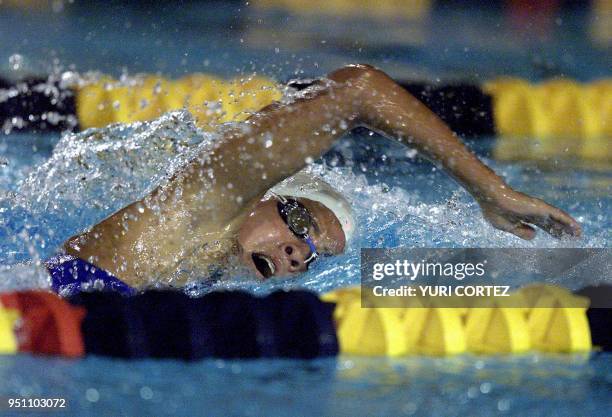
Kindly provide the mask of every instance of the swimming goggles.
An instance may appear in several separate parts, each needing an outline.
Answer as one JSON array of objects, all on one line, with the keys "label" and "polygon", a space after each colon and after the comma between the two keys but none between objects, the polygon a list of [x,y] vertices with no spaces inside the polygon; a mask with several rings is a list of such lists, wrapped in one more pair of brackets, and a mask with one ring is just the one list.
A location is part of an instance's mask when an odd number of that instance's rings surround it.
[{"label": "swimming goggles", "polygon": [[280,195],[274,194],[277,200],[277,206],[279,214],[281,218],[296,237],[304,241],[309,247],[311,252],[309,256],[304,262],[307,265],[319,256],[315,245],[309,234],[309,230],[313,227],[315,223],[310,213],[306,207],[295,199],[285,197]]}]

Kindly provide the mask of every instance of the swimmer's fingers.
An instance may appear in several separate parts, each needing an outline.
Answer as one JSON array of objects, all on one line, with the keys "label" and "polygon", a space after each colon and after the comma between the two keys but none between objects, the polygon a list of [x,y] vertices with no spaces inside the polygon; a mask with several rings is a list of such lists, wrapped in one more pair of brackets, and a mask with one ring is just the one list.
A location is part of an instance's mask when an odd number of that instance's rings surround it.
[{"label": "swimmer's fingers", "polygon": [[497,213],[485,212],[485,217],[489,223],[498,229],[504,231],[511,233],[520,238],[527,240],[531,240],[536,236],[536,231],[533,227],[518,220],[511,220],[504,216]]},{"label": "swimmer's fingers", "polygon": [[557,238],[570,237],[581,237],[581,228],[577,221],[563,211],[540,200],[539,199],[540,207],[537,214],[529,216],[525,220],[536,225],[548,233]]},{"label": "swimmer's fingers", "polygon": [[536,226],[557,238],[568,237],[579,237],[581,233],[581,227],[573,218],[563,211],[540,200],[519,192],[508,192],[500,198],[480,201],[484,216],[493,226],[501,230],[506,231],[526,240],[534,239],[536,232],[532,225]]}]

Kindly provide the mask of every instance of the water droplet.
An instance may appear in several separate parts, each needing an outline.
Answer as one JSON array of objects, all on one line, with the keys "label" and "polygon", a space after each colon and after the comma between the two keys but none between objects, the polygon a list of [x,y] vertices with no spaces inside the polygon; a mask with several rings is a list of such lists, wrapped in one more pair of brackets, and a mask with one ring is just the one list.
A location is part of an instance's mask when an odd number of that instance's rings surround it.
[{"label": "water droplet", "polygon": [[86,391],[85,396],[87,400],[88,401],[94,403],[99,401],[100,397],[100,395],[97,389],[93,388],[88,388]]},{"label": "water droplet", "polygon": [[22,55],[18,54],[14,54],[9,57],[9,65],[11,69],[16,71],[21,69],[23,65],[24,61],[24,59]]},{"label": "water droplet", "polygon": [[480,386],[480,392],[484,394],[486,394],[490,393],[492,386],[492,384],[488,382],[483,382]]},{"label": "water droplet", "polygon": [[510,401],[507,399],[500,399],[497,404],[498,410],[501,411],[508,411],[510,408]]},{"label": "water droplet", "polygon": [[140,390],[140,397],[145,400],[149,400],[153,398],[153,392],[151,388],[147,386],[143,386]]}]

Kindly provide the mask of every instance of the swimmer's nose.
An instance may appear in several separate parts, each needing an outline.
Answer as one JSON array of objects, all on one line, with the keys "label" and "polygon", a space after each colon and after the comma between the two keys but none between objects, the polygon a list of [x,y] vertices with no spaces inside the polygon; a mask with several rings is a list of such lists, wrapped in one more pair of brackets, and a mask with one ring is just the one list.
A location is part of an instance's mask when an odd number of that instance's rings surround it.
[{"label": "swimmer's nose", "polygon": [[288,271],[291,273],[301,272],[306,271],[307,265],[305,261],[310,254],[310,250],[307,244],[303,245],[305,246],[288,243],[281,246],[282,256],[285,258]]}]

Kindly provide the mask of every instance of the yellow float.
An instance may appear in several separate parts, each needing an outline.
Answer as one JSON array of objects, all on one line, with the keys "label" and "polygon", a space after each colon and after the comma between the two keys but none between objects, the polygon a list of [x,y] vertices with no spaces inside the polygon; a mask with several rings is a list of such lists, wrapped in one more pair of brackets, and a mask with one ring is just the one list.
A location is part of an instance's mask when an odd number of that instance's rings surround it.
[{"label": "yellow float", "polygon": [[127,83],[104,77],[93,83],[88,83],[78,88],[76,97],[77,115],[81,128],[103,127],[113,123],[128,123],[155,119],[166,112],[186,108],[193,114],[199,127],[208,130],[214,129],[217,124],[232,121],[244,120],[252,113],[280,98],[282,93],[275,82],[263,77],[251,77],[242,79],[226,80],[202,74],[194,74],[177,80],[168,80],[160,77],[148,76],[137,78]]},{"label": "yellow float", "polygon": [[469,307],[452,308],[439,306],[431,299],[416,297],[410,300],[408,307],[379,307],[365,308],[361,306],[361,291],[359,287],[344,288],[323,295],[322,300],[337,304],[334,314],[341,353],[374,356],[394,356],[415,355],[444,356],[468,352],[480,354],[510,354],[523,353],[531,350],[562,353],[585,352],[592,349],[589,325],[586,315],[588,299],[574,295],[566,289],[549,285],[535,284],[521,289],[506,299],[497,298],[475,299]]},{"label": "yellow float", "polygon": [[14,328],[19,317],[18,311],[4,308],[0,302],[0,354],[12,354],[18,351],[18,345],[14,333]]}]

